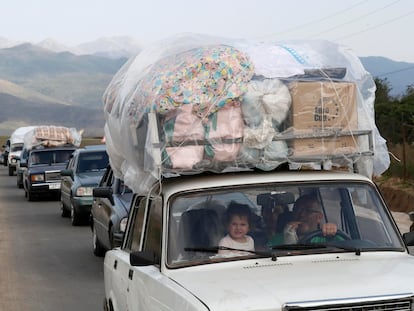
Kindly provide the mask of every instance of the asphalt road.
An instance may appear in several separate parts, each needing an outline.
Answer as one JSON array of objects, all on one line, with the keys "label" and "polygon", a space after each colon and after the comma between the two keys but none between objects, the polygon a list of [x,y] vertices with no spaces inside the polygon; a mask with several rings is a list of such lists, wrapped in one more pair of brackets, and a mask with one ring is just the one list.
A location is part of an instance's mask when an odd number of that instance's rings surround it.
[{"label": "asphalt road", "polygon": [[16,177],[9,176],[6,166],[0,165],[0,311],[63,311],[102,310],[104,293],[103,270],[103,259],[95,257],[92,252],[90,227],[72,227],[69,219],[60,217],[59,201],[44,201],[28,202],[24,196],[24,191],[16,187]]}]

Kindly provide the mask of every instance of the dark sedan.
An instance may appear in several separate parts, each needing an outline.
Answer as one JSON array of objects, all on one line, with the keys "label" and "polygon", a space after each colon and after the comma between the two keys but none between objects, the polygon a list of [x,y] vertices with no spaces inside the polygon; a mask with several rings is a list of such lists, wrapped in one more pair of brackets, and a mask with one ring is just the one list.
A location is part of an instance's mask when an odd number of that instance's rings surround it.
[{"label": "dark sedan", "polygon": [[85,224],[89,221],[90,212],[93,200],[92,193],[92,189],[98,185],[105,171],[109,161],[106,151],[105,145],[94,145],[78,149],[73,153],[71,158],[68,163],[66,169],[61,171],[61,212],[63,217],[71,217],[72,225],[78,225]]},{"label": "dark sedan", "polygon": [[109,165],[101,181],[99,186],[93,189],[93,193],[94,199],[91,211],[91,226],[93,237],[93,251],[96,256],[103,256],[107,250],[120,246],[126,227],[128,214],[130,207],[130,203],[132,199],[132,191],[125,185],[121,179],[115,178]]}]

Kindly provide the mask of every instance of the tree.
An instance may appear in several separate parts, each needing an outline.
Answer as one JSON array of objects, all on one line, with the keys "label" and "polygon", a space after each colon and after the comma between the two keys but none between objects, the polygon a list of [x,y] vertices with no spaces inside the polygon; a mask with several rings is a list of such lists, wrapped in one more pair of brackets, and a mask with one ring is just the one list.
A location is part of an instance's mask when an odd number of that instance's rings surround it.
[{"label": "tree", "polygon": [[390,84],[386,78],[384,79],[375,78],[374,80],[376,85],[375,102],[374,106],[375,110],[375,122],[381,134],[387,141],[395,143],[402,141],[401,134],[401,122],[400,117],[396,111],[396,107],[397,101],[389,94],[391,90]]}]

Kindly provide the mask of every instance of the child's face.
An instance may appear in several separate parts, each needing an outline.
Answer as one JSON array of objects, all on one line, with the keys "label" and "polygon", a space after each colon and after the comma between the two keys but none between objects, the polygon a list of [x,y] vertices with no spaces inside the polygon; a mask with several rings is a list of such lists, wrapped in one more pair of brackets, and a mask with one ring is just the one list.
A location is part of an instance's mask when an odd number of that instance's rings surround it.
[{"label": "child's face", "polygon": [[245,242],[245,236],[249,230],[249,225],[248,218],[243,216],[241,217],[237,215],[233,215],[228,225],[228,230],[229,234],[233,240],[240,242]]}]

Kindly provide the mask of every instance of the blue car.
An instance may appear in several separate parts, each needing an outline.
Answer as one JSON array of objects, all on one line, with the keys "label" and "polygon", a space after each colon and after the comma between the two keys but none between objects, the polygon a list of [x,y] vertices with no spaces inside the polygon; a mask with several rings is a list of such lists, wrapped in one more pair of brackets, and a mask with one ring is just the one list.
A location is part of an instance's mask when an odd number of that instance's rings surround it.
[{"label": "blue car", "polygon": [[61,171],[61,213],[62,217],[70,217],[73,226],[77,225],[88,224],[91,209],[93,200],[92,191],[99,183],[107,167],[109,160],[105,145],[94,145],[77,149],[72,155],[65,169]]}]

